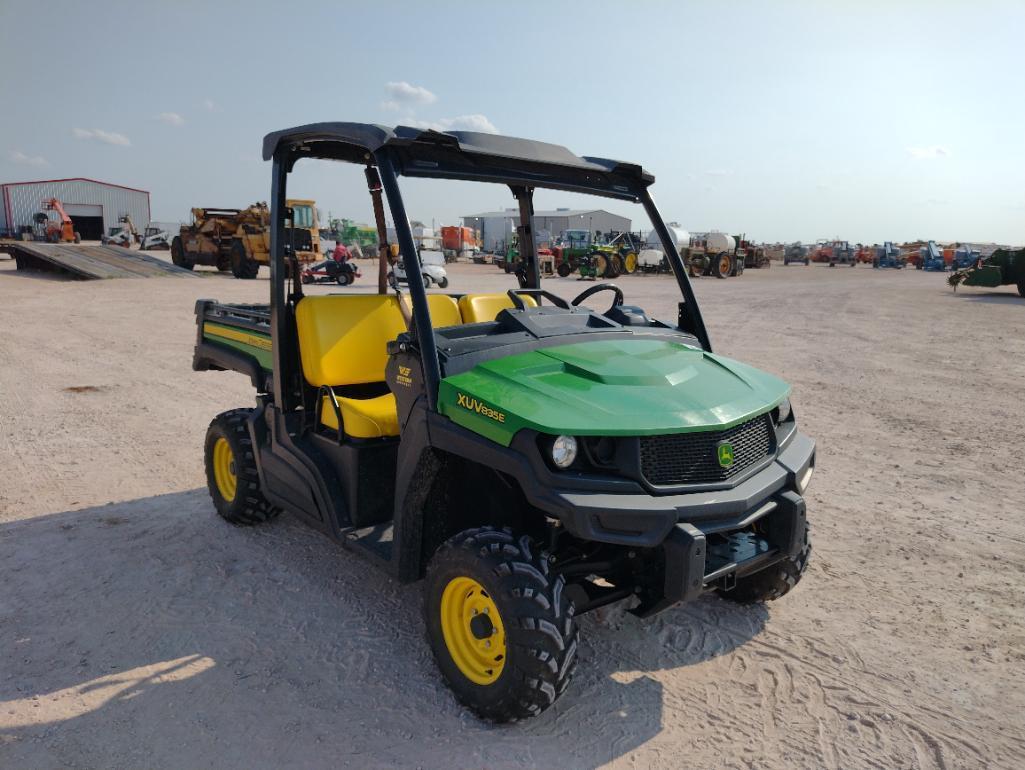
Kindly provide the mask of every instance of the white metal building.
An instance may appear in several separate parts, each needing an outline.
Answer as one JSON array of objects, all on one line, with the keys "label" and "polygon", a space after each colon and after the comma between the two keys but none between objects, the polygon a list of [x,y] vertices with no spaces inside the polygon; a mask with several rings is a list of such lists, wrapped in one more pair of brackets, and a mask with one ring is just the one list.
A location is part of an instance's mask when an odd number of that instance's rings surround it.
[{"label": "white metal building", "polygon": [[147,191],[85,178],[64,179],[0,184],[0,232],[15,234],[34,225],[34,216],[42,211],[55,221],[59,218],[55,211],[45,211],[43,202],[51,198],[57,198],[74,223],[75,230],[81,234],[83,240],[99,240],[102,235],[118,225],[118,217],[128,214],[140,232],[150,221],[150,195]]},{"label": "white metal building", "polygon": [[[534,211],[534,226],[539,244],[545,243],[547,233],[550,238],[556,238],[562,231],[572,229],[607,232],[629,232],[631,228],[631,219],[603,210],[587,210],[561,208],[547,211]],[[483,251],[501,251],[507,245],[519,222],[519,213],[517,208],[510,208],[500,211],[487,212],[462,217],[464,226],[479,230]]]}]

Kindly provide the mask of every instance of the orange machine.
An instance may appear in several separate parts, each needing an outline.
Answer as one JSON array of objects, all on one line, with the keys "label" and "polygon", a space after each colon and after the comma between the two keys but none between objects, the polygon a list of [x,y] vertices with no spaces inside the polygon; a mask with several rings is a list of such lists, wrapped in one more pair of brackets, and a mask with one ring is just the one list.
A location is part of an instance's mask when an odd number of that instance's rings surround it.
[{"label": "orange machine", "polygon": [[455,226],[445,226],[441,227],[442,243],[443,250],[459,253],[465,251],[474,251],[479,250],[479,243],[475,232],[472,228]]},{"label": "orange machine", "polygon": [[45,231],[45,238],[47,242],[55,243],[60,242],[69,242],[80,243],[81,237],[79,233],[74,230],[73,222],[64,209],[59,199],[50,197],[42,202],[43,208],[48,211],[56,211],[60,219],[59,223],[51,222],[47,216]]}]

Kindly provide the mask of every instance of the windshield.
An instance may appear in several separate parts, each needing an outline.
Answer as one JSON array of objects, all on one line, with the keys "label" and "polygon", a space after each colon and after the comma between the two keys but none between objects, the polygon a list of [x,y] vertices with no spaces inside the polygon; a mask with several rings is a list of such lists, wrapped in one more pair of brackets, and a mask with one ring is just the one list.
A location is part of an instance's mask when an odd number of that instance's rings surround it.
[{"label": "windshield", "polygon": [[307,205],[293,205],[294,227],[301,228],[312,228],[314,224],[313,210],[311,206]]}]

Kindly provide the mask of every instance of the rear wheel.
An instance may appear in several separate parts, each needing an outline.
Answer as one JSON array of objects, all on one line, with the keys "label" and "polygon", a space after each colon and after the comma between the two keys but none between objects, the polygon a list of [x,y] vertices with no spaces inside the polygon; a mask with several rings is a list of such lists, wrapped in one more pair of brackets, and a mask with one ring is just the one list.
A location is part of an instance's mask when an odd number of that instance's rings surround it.
[{"label": "rear wheel", "polygon": [[613,279],[619,277],[622,272],[622,263],[619,255],[612,255],[606,258],[607,265],[603,277]]},{"label": "rear wheel", "polygon": [[80,244],[82,239],[80,233],[76,231],[75,231],[73,235],[73,242],[77,244]]},{"label": "rear wheel", "polygon": [[806,525],[802,550],[796,557],[789,557],[761,571],[737,580],[735,587],[728,591],[719,591],[720,597],[742,604],[758,603],[777,599],[788,593],[801,579],[807,568],[811,552],[811,545],[808,529]]},{"label": "rear wheel", "polygon": [[239,279],[255,279],[259,271],[259,264],[250,257],[241,241],[237,240],[233,242],[231,249],[230,264],[231,270],[234,276]]},{"label": "rear wheel", "polygon": [[248,429],[247,420],[252,410],[246,409],[236,409],[218,415],[211,423],[208,429],[205,444],[205,461],[208,489],[218,514],[231,523],[239,525],[252,525],[265,522],[281,512],[267,501],[260,490],[254,450]]},{"label": "rear wheel", "polygon": [[194,262],[185,256],[183,245],[180,236],[175,236],[172,241],[171,246],[171,253],[172,263],[177,266],[188,270],[192,270],[194,266]]},{"label": "rear wheel", "polygon": [[449,284],[449,281],[446,274],[446,276],[439,280],[438,285],[441,289],[447,288]]},{"label": "rear wheel", "polygon": [[730,256],[728,253],[724,252],[718,255],[715,259],[715,268],[714,273],[717,278],[724,279],[730,275],[732,264]]},{"label": "rear wheel", "polygon": [[553,704],[566,688],[574,671],[578,636],[572,603],[566,592],[564,577],[549,574],[547,555],[525,536],[517,538],[508,531],[487,527],[463,531],[443,544],[433,556],[426,573],[424,611],[428,639],[441,672],[458,700],[481,717],[496,722],[509,722],[537,715]]}]

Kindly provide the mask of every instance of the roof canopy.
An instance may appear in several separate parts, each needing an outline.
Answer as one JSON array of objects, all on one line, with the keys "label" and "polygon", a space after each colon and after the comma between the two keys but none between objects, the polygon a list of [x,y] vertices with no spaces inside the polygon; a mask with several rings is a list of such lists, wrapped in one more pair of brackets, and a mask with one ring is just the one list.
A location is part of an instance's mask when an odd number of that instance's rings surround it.
[{"label": "roof canopy", "polygon": [[403,126],[393,128],[372,124],[330,122],[305,125],[268,134],[264,139],[263,156],[267,161],[277,153],[291,166],[302,158],[330,159],[363,164],[376,164],[375,153],[388,152],[397,172],[405,176],[470,180],[578,191],[634,201],[655,178],[638,165],[608,159],[576,155],[559,145],[478,132],[440,132]]}]

